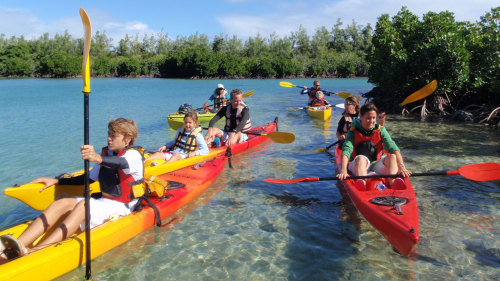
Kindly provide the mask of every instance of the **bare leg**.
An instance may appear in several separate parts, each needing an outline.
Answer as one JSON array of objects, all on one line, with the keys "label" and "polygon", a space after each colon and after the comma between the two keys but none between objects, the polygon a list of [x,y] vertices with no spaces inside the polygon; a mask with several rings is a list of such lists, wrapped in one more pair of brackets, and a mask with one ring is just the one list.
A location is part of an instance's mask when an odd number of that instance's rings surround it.
[{"label": "bare leg", "polygon": [[38,218],[34,220],[28,228],[20,235],[18,239],[21,243],[25,247],[30,245],[44,233],[50,229],[61,217],[71,211],[77,204],[77,199],[72,197],[62,197],[53,202]]},{"label": "bare leg", "polygon": [[173,154],[169,160],[165,161],[164,165],[165,164],[171,162],[178,161],[176,160],[181,160],[182,158],[180,154],[176,153],[174,154]]},{"label": "bare leg", "polygon": [[85,202],[86,201],[82,200],[76,204],[70,213],[58,227],[54,229],[54,231],[47,237],[43,241],[42,245],[37,246],[33,248],[37,250],[66,239],[75,233],[79,229],[80,225],[85,218]]},{"label": "bare leg", "polygon": [[163,154],[162,152],[157,152],[159,151],[155,152],[149,157],[145,159],[145,161],[158,159],[162,159],[162,160],[164,159]]},{"label": "bare leg", "polygon": [[[384,166],[388,168],[390,174],[396,174],[398,171],[397,159],[395,154],[390,154],[386,156],[384,160]],[[389,184],[392,185],[393,181],[394,183],[395,178],[388,178]]]},{"label": "bare leg", "polygon": [[367,169],[369,165],[370,164],[366,158],[362,157],[358,157],[353,161],[355,161],[354,166],[354,174],[357,176],[366,176],[367,174]]}]

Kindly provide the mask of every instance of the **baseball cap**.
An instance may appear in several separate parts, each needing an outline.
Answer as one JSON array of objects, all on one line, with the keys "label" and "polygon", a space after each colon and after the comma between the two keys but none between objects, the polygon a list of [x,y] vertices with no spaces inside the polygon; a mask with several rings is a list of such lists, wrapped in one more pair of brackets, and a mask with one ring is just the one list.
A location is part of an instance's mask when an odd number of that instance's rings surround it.
[{"label": "baseball cap", "polygon": [[222,84],[218,84],[217,87],[217,89],[224,89],[224,85]]}]

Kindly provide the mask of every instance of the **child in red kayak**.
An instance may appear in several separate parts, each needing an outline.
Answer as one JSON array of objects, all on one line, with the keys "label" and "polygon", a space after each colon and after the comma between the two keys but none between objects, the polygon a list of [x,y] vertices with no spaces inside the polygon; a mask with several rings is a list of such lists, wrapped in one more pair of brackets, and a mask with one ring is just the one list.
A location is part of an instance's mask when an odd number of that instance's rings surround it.
[{"label": "child in red kayak", "polygon": [[[103,148],[102,154],[96,153],[92,145],[83,145],[80,150],[83,160],[97,163],[91,170],[89,174],[90,182],[99,181],[103,197],[96,199],[91,197],[90,202],[91,217],[90,226],[92,228],[101,224],[116,216],[126,216],[132,212],[138,200],[130,197],[132,186],[143,183],[143,156],[133,145],[138,135],[137,124],[132,120],[120,118],[109,122],[108,129],[107,147]],[[36,219],[28,227],[17,239],[10,235],[0,236],[0,265],[12,259],[25,255],[29,252],[46,247],[66,239],[78,231],[85,229],[85,215],[84,198],[65,195],[61,195]],[[84,185],[84,175],[75,177],[58,179],[45,177],[36,179],[31,183],[44,183],[40,192],[55,184],[68,185]],[[54,230],[45,237],[34,248],[28,249],[35,241],[54,226]],[[63,218],[65,219],[58,226],[54,225]]]},{"label": "child in red kayak", "polygon": [[[374,172],[378,174],[396,174],[399,170],[405,178],[411,175],[410,171],[405,167],[403,158],[397,146],[390,136],[385,127],[376,123],[378,110],[374,104],[370,102],[361,107],[359,118],[355,119],[347,134],[345,141],[342,148],[341,171],[337,176],[342,180],[348,177],[350,172],[356,176],[365,176],[370,172]],[[359,178],[356,182],[356,187],[361,190],[365,190],[366,181]],[[405,184],[400,177],[395,180],[391,178],[389,181],[392,185],[396,180],[401,184]],[[383,156],[383,150],[386,150],[389,154]]]},{"label": "child in red kayak", "polygon": [[209,153],[209,149],[201,132],[202,129],[199,124],[196,112],[188,112],[184,118],[184,128],[179,128],[174,139],[161,147],[152,155],[145,160],[162,159],[167,163],[199,155],[205,155]]}]

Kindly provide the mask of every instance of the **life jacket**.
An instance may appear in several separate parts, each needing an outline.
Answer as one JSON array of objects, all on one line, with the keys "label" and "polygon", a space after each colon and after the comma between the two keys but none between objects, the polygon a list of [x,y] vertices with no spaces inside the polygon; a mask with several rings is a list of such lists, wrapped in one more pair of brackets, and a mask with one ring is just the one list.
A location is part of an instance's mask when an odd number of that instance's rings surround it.
[{"label": "life jacket", "polygon": [[325,102],[324,99],[322,99],[314,98],[312,102],[311,101],[311,106],[315,107],[316,106],[325,106]]},{"label": "life jacket", "polygon": [[226,101],[225,100],[225,94],[224,90],[220,95],[216,89],[216,92],[214,94],[213,103],[215,108],[217,109],[223,107],[221,106],[225,106]]},{"label": "life jacket", "polygon": [[342,130],[342,133],[346,133],[348,132],[353,121],[353,117],[352,119],[351,115],[344,111],[343,115],[345,122],[344,121],[344,126]]},{"label": "life jacket", "polygon": [[[247,107],[246,104],[242,103],[243,104],[239,107],[238,107],[235,114],[231,114],[232,105],[230,103],[226,108],[226,116],[225,114],[226,120],[226,124],[224,130],[224,131],[229,132],[235,129],[231,127],[231,124],[236,124],[235,127],[241,122],[242,118],[242,111]],[[242,129],[242,132],[245,132],[251,129],[251,124],[250,117]]]},{"label": "life jacket", "polygon": [[[144,179],[135,180],[132,175],[126,173],[120,169],[118,170],[100,166],[99,174],[98,177],[101,191],[103,197],[115,200],[124,203],[128,203],[136,197],[141,196],[136,190],[144,190],[145,186]],[[143,157],[144,149],[140,147],[129,147],[123,150],[120,150],[116,156],[120,157],[124,155],[126,151],[134,149],[140,152]],[[101,154],[103,156],[108,156],[108,147],[103,147]]]},{"label": "life jacket", "polygon": [[309,99],[307,104],[311,106],[313,101],[316,97],[316,92],[322,90],[320,89],[316,89],[313,87],[309,89],[308,94]]},{"label": "life jacket", "polygon": [[354,133],[353,153],[351,157],[354,158],[358,155],[363,155],[369,158],[370,161],[375,161],[381,158],[383,151],[383,145],[381,135],[380,133],[381,127],[379,124],[375,124],[375,129],[373,129],[371,135],[367,136],[364,135],[354,126],[349,129]]},{"label": "life jacket", "polygon": [[176,140],[172,148],[172,150],[176,148],[178,148],[183,149],[185,153],[189,153],[195,151],[197,148],[196,136],[202,129],[201,127],[197,127],[189,133],[186,132],[185,128],[184,128],[180,131]]},{"label": "life jacket", "polygon": [[313,87],[312,89],[311,87],[308,93],[310,99],[315,99],[316,97],[316,92],[321,90],[322,89],[317,89]]}]

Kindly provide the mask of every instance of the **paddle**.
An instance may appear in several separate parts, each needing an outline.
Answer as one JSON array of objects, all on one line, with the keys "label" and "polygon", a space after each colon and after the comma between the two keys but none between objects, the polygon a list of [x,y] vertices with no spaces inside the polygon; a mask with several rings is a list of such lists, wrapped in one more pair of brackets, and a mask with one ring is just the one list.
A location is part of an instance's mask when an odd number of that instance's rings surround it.
[{"label": "paddle", "polygon": [[[257,133],[249,131],[250,132],[244,132],[244,133],[249,135],[264,136],[269,138],[275,142],[279,143],[286,144],[294,142],[296,136],[292,133],[286,132],[279,132],[261,133]],[[207,130],[210,128],[204,127],[201,129]]]},{"label": "paddle", "polygon": [[[337,95],[342,98],[345,99],[351,96],[352,96],[352,94],[345,92],[333,93],[335,92],[326,91],[326,93],[331,93]],[[280,86],[285,87],[293,87],[304,88],[304,86],[298,86],[293,84],[289,82],[283,81],[281,81],[280,84]]]},{"label": "paddle", "polygon": [[329,150],[331,148],[338,143],[340,142],[338,141],[334,142],[334,143],[330,145],[325,148],[322,148],[311,151],[313,152],[325,152]]},{"label": "paddle", "polygon": [[419,90],[415,92],[406,98],[400,105],[403,106],[410,103],[417,101],[426,97],[433,93],[436,90],[437,86],[437,82],[438,81],[434,80]]},{"label": "paddle", "polygon": [[254,94],[255,90],[252,90],[252,91],[245,93],[241,96],[244,98],[249,97]]},{"label": "paddle", "polygon": [[[84,98],[84,144],[89,145],[89,105],[90,83],[90,69],[89,56],[91,40],[91,24],[88,16],[84,9],[81,7],[79,11],[84,29],[84,43],[82,67],[83,90]],[[90,206],[89,169],[89,161],[85,159],[84,164],[85,175],[84,180],[85,189],[84,193],[85,199],[85,228],[86,250],[86,269],[85,280],[91,280],[91,253],[90,224]]]},{"label": "paddle", "polygon": [[245,133],[250,135],[265,136],[277,143],[286,144],[294,142],[296,136],[292,133],[286,132],[279,132],[261,133],[245,132]]},{"label": "paddle", "polygon": [[[475,181],[491,181],[500,179],[500,163],[492,162],[487,163],[483,163],[466,165],[461,167],[456,171],[445,171],[422,173],[414,173],[410,176],[435,176],[460,175],[468,179]],[[303,177],[305,178],[289,179],[281,179],[267,178],[263,181],[279,184],[289,184],[303,182],[309,182],[331,180],[338,180],[338,177]],[[402,177],[402,174],[391,174],[387,175],[378,175],[356,176],[347,177],[347,179],[360,179],[369,178],[392,177]]]}]

